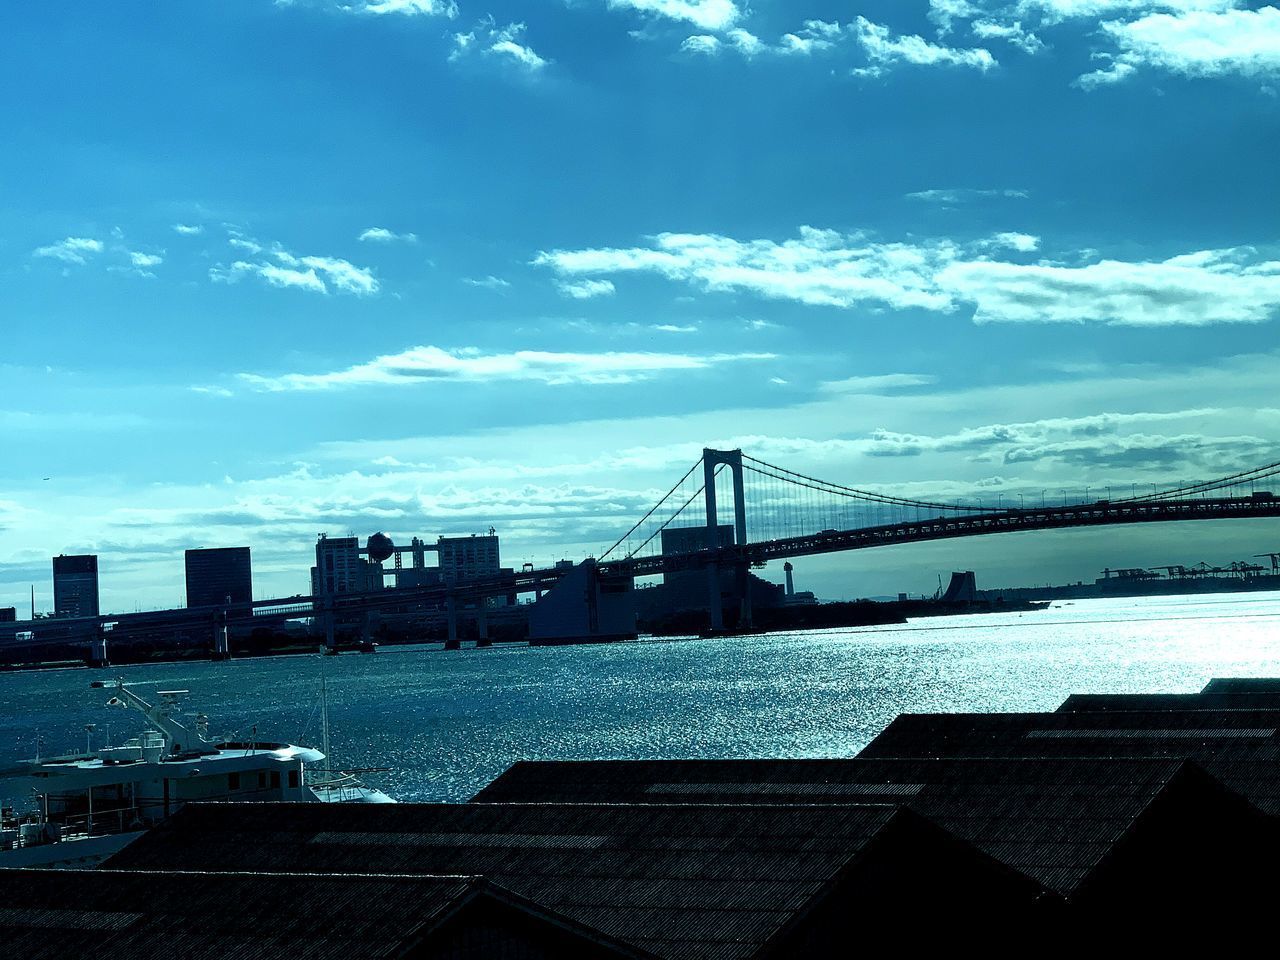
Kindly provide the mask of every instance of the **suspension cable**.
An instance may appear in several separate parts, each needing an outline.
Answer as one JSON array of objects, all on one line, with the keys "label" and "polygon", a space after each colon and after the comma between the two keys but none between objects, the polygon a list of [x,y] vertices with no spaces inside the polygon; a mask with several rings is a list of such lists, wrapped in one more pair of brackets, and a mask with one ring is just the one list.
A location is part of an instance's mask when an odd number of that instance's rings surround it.
[{"label": "suspension cable", "polygon": [[[823,492],[830,493],[850,498],[885,504],[950,511],[975,512],[1003,512],[994,508],[978,506],[964,506],[904,498],[848,487],[815,478],[777,466],[744,454],[742,460],[758,464],[767,470],[776,471],[775,477],[796,485]],[[768,475],[764,470],[749,466],[744,461],[744,469]],[[786,476],[777,477],[778,473]]]},{"label": "suspension cable", "polygon": [[1249,481],[1261,479],[1280,473],[1280,462],[1275,462],[1221,478],[1169,489],[1145,495],[1122,498],[1112,502],[1134,502],[1166,499],[1182,495],[1204,492]]},{"label": "suspension cable", "polygon": [[[668,527],[670,523],[680,516],[687,507],[700,495],[705,491],[705,482],[685,502],[676,512],[663,523],[642,543],[634,550],[629,553],[627,559],[631,559],[642,550],[657,536]],[[716,470],[712,480],[718,478],[725,465],[721,463]]]},{"label": "suspension cable", "polygon": [[600,557],[601,562],[605,559],[649,519],[676,491],[697,469],[702,463],[701,458],[695,462],[681,479],[625,534],[620,538]]}]

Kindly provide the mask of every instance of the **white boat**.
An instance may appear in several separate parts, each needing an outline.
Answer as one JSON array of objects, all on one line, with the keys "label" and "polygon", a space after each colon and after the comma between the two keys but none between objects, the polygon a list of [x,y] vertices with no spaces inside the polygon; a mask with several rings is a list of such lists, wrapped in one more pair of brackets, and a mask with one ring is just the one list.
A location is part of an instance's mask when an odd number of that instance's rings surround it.
[{"label": "white boat", "polygon": [[[197,714],[193,730],[180,721],[179,708],[187,690],[160,690],[158,704],[149,703],[119,680],[93,682],[92,687],[114,691],[107,706],[133,708],[146,716],[150,726],[139,737],[97,750],[72,755],[40,758],[0,772],[0,867],[89,867],[103,860],[190,801],[396,802],[389,796],[360,782],[352,772],[308,770],[306,766],[325,760],[327,752],[303,746],[256,740],[246,741],[210,741],[207,718]],[[327,702],[323,716],[325,746],[328,741]]]}]

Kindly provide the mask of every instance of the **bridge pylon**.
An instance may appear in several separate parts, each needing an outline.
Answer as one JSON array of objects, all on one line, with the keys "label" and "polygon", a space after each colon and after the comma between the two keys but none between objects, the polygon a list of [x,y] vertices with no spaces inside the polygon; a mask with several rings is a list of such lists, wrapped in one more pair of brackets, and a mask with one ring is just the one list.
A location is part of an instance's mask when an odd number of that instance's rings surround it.
[{"label": "bridge pylon", "polygon": [[[741,549],[747,544],[746,513],[743,472],[743,455],[740,449],[725,451],[704,448],[702,457],[706,527],[706,548],[719,552],[722,546],[719,537],[718,509],[716,479],[720,467],[725,466],[731,470],[734,510],[734,545]],[[708,564],[706,568],[709,604],[710,628],[713,633],[724,630],[720,580],[720,565],[717,561]],[[749,626],[751,619],[748,572],[744,560],[741,570],[735,571],[742,603],[741,622]]]}]

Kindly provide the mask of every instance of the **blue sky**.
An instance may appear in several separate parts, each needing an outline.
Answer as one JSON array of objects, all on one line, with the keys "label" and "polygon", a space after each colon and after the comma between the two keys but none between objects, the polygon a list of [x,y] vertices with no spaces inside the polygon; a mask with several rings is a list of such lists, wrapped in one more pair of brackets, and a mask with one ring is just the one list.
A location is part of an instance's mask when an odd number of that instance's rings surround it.
[{"label": "blue sky", "polygon": [[[194,0],[139,2],[8,5],[0,16],[0,442],[0,604],[21,602],[34,580],[38,607],[48,607],[50,554],[98,551],[108,608],[179,604],[183,548],[251,543],[259,595],[304,591],[314,534],[383,529],[397,538],[498,528],[508,563],[583,556],[606,546],[686,469],[703,446],[733,446],[834,481],[937,497],[1172,481],[1280,459],[1276,318],[1280,305],[1280,9],[1243,0],[536,0]],[[932,589],[937,571],[973,567],[984,584],[1091,577],[1103,566],[1227,560],[1280,547],[1269,526],[1245,524],[988,539],[803,561],[801,582],[833,597]]]}]

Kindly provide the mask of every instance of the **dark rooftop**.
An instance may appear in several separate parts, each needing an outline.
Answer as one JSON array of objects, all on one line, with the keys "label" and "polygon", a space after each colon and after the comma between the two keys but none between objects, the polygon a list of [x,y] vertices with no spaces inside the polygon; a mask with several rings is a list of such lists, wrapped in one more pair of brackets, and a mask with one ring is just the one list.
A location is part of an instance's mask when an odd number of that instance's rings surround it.
[{"label": "dark rooftop", "polygon": [[1080,759],[892,759],[519,762],[479,793],[473,802],[761,803],[901,802],[988,854],[1061,894],[1070,896],[1160,794],[1185,788],[1187,762],[1176,759],[1120,760]]},{"label": "dark rooftop", "polygon": [[[609,942],[475,877],[337,875],[323,876],[241,873],[122,872],[107,870],[0,870],[0,955],[28,960],[66,960],[73,957],[112,956],[141,960],[270,960],[289,955],[315,960],[440,955],[428,948],[437,932],[444,938],[448,922],[487,902],[486,919],[504,918],[508,932],[527,923],[540,924],[548,942],[562,949],[588,944],[598,957],[637,957],[637,952]],[[511,938],[503,934],[497,945],[511,947]],[[485,920],[470,936],[485,935]],[[512,922],[516,913],[526,921]]]},{"label": "dark rooftop", "polygon": [[913,910],[964,903],[969,894],[1007,912],[1014,903],[1031,904],[1041,889],[911,813],[887,805],[804,806],[430,805],[192,804],[112,858],[108,866],[134,869],[269,870],[308,872],[475,873],[585,925],[664,957],[734,958],[755,956],[824,903],[840,901],[842,924],[861,914],[869,922],[890,903],[911,904]]},{"label": "dark rooftop", "polygon": [[1226,710],[1280,710],[1280,689],[1275,692],[1240,693],[1170,693],[1096,694],[1072,694],[1058,707],[1057,712],[1139,711],[1149,712],[1175,710],[1179,711]]},{"label": "dark rooftop", "polygon": [[1266,677],[1264,678],[1215,678],[1210,680],[1203,689],[1203,693],[1280,693],[1280,677]]},{"label": "dark rooftop", "polygon": [[898,717],[862,751],[860,757],[1041,758],[1190,758],[1223,785],[1242,796],[1264,813],[1280,817],[1280,711],[1251,710],[1064,712],[1046,714],[905,714]]},{"label": "dark rooftop", "polygon": [[1164,711],[1025,713],[903,714],[896,718],[858,755],[862,757],[997,757],[1171,757],[1257,759],[1280,758],[1280,711],[1258,710]]}]

